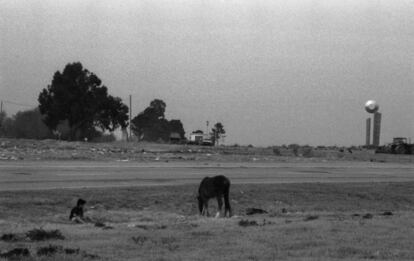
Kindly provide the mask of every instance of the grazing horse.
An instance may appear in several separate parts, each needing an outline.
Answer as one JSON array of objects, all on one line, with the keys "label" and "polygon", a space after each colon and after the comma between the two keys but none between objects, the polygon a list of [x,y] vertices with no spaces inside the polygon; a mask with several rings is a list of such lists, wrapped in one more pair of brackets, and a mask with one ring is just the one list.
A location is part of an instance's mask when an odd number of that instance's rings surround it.
[{"label": "grazing horse", "polygon": [[218,203],[218,211],[215,217],[219,217],[222,209],[223,202],[221,197],[224,197],[225,210],[224,215],[225,217],[228,212],[229,217],[233,216],[232,215],[229,199],[230,182],[228,178],[222,175],[211,177],[205,177],[201,182],[199,187],[198,196],[197,195],[199,210],[201,215],[205,215],[209,216],[208,207],[208,202],[210,198],[216,198]]}]

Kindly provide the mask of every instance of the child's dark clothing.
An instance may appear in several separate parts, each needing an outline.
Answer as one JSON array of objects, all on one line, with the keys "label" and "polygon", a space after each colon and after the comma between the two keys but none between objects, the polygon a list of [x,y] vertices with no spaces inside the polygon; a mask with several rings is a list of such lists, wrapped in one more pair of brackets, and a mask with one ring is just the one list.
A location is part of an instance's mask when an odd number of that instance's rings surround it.
[{"label": "child's dark clothing", "polygon": [[72,220],[72,218],[76,217],[83,218],[83,207],[81,206],[78,206],[74,207],[71,211],[69,219]]}]

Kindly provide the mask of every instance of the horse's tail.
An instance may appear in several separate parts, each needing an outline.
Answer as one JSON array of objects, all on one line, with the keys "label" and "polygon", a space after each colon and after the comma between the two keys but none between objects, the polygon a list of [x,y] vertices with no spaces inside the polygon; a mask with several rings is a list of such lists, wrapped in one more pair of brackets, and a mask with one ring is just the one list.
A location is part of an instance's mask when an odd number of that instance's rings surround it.
[{"label": "horse's tail", "polygon": [[230,218],[232,215],[232,213],[229,199],[230,185],[231,184],[229,179],[226,178],[223,183],[224,183],[224,197],[225,211],[225,215],[227,211],[228,212]]}]

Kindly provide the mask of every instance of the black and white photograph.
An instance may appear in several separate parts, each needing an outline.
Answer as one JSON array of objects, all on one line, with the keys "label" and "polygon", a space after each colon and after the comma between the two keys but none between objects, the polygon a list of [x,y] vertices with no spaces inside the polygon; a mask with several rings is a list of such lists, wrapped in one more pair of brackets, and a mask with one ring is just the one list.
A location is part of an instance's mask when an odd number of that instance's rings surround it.
[{"label": "black and white photograph", "polygon": [[301,261],[414,260],[414,0],[58,0],[0,0],[0,261],[125,261]]}]

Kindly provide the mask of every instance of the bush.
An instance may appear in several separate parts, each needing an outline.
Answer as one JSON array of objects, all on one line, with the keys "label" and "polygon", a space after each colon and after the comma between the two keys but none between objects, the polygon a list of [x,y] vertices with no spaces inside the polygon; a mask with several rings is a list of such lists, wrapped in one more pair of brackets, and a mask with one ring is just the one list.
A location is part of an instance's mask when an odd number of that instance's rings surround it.
[{"label": "bush", "polygon": [[116,141],[116,139],[114,135],[114,134],[110,133],[112,134],[104,134],[98,137],[93,138],[92,141],[93,142],[103,143],[104,142],[112,142]]},{"label": "bush", "polygon": [[279,148],[275,147],[273,147],[273,154],[277,156],[281,156],[281,153]]},{"label": "bush", "polygon": [[238,224],[240,224],[238,225],[244,227],[251,226],[258,226],[258,223],[256,221],[252,220],[253,221],[246,220],[242,220],[244,219],[240,220]]},{"label": "bush", "polygon": [[8,234],[3,234],[0,239],[1,240],[7,242],[14,242],[18,240],[17,236],[15,234],[11,234],[12,233]]},{"label": "bush", "polygon": [[9,251],[4,253],[0,253],[0,258],[3,258],[11,260],[20,260],[20,257],[26,257],[30,255],[30,251],[26,248],[15,248]]},{"label": "bush", "polygon": [[312,147],[304,147],[303,150],[302,155],[305,157],[312,157],[314,156]]},{"label": "bush", "polygon": [[62,246],[53,245],[49,245],[49,246],[39,248],[37,251],[37,255],[40,256],[48,256],[53,255],[59,252],[63,252],[63,250]]},{"label": "bush", "polygon": [[61,240],[65,239],[65,238],[59,230],[52,230],[48,231],[41,228],[39,229],[34,229],[27,232],[26,235],[30,240],[35,241],[42,241],[52,239],[57,239]]}]

